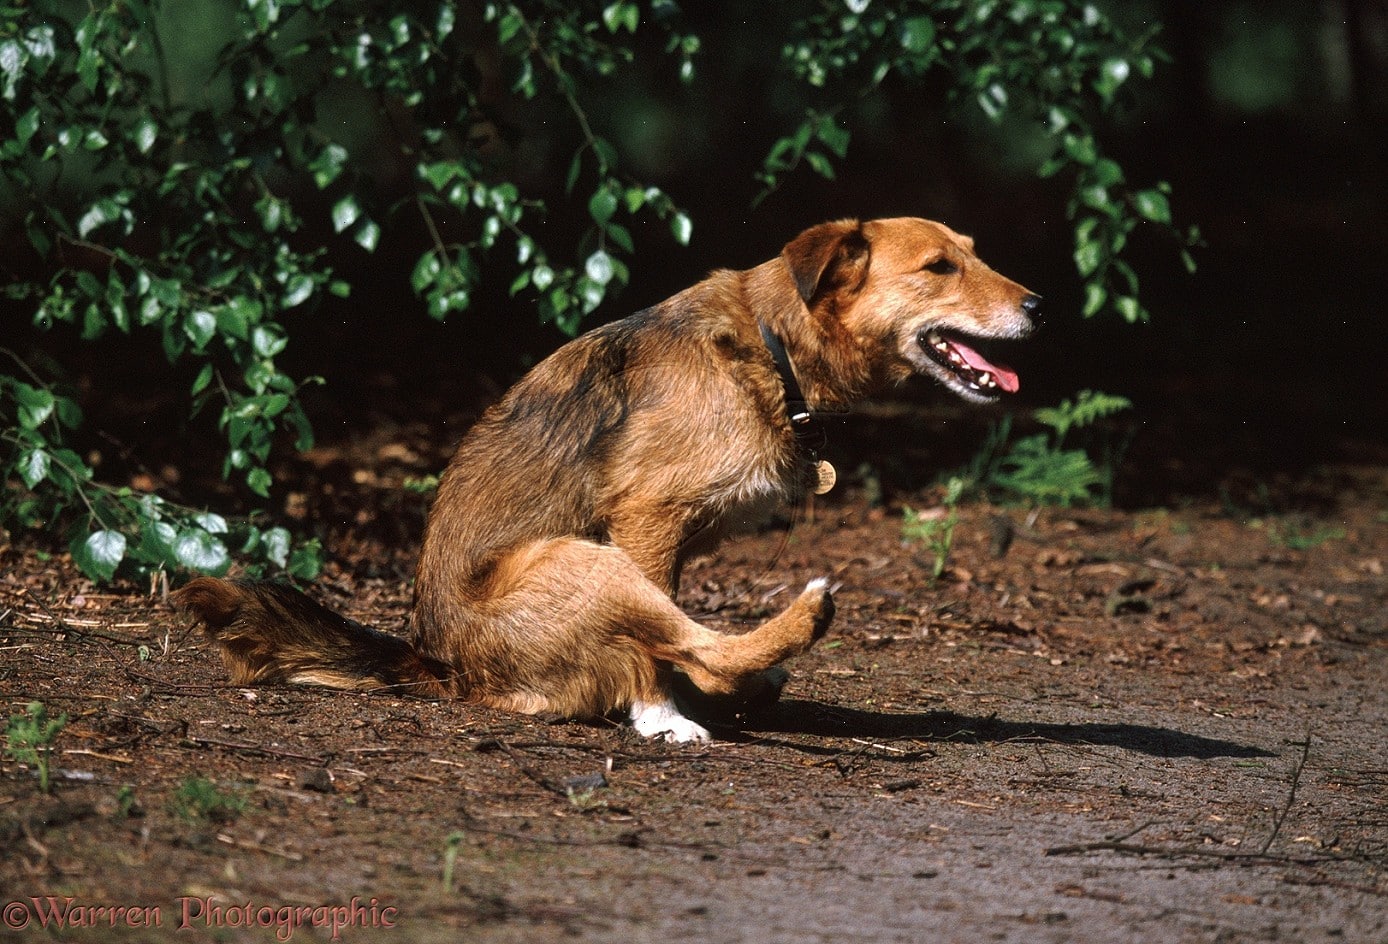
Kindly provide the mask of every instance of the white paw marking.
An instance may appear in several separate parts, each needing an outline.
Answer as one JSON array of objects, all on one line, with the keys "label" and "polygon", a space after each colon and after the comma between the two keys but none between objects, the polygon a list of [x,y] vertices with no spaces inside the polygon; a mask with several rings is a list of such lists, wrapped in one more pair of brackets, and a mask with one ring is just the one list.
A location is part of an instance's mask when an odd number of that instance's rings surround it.
[{"label": "white paw marking", "polygon": [[633,704],[630,711],[630,718],[636,731],[646,737],[659,737],[669,743],[705,742],[712,739],[711,732],[682,715],[671,702],[646,703],[637,701]]}]

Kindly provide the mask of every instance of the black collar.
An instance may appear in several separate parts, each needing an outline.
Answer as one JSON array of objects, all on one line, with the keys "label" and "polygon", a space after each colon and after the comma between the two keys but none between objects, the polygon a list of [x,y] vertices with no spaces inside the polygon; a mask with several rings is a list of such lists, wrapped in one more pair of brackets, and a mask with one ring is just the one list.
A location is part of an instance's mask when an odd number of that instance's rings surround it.
[{"label": "black collar", "polygon": [[823,444],[825,436],[819,422],[811,410],[796,378],[790,359],[782,341],[760,318],[758,322],[763,342],[771,355],[782,383],[788,419],[795,433],[797,442],[814,457]]}]

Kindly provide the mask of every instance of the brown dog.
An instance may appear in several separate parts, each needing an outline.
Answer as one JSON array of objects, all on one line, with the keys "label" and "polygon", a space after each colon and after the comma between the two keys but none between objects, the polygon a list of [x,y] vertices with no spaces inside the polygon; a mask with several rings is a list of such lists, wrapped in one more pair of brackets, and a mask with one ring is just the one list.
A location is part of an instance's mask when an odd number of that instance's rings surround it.
[{"label": "brown dog", "polygon": [[410,641],[362,627],[281,586],[196,578],[175,595],[219,643],[235,683],[294,682],[361,690],[390,687],[523,712],[592,717],[627,709],[637,731],[675,741],[704,740],[709,732],[680,713],[672,694],[677,670],[704,694],[746,697],[785,680],[771,669],[809,647],[827,630],[834,608],[824,579],[813,581],[783,612],[743,635],[717,633],[691,620],[673,602],[682,563],[693,550],[706,548],[761,506],[796,499],[815,484],[815,464],[796,427],[815,411],[837,410],[916,374],[930,375],[966,399],[983,402],[1017,389],[1017,376],[977,353],[978,339],[1026,337],[1040,299],[979,261],[970,240],[935,222],[905,218],[824,223],[800,234],[774,259],[748,271],[721,271],[659,305],[590,332],[559,349],[514,386],[466,435],[441,479],[420,552]]}]

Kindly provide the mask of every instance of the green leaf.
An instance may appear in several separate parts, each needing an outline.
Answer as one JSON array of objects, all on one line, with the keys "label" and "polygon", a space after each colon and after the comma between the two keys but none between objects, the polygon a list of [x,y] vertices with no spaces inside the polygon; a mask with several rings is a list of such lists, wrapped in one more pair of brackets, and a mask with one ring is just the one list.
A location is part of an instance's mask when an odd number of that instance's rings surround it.
[{"label": "green leaf", "polygon": [[617,33],[621,28],[626,28],[628,32],[635,33],[639,25],[639,6],[630,0],[618,0],[603,9],[601,14],[604,24],[610,33]]},{"label": "green leaf", "polygon": [[308,166],[319,189],[325,188],[337,178],[344,168],[349,155],[345,148],[335,143],[329,143]]},{"label": "green leaf", "polygon": [[121,207],[115,200],[104,198],[93,203],[78,221],[78,230],[79,236],[86,238],[96,229],[121,217]]},{"label": "green leaf", "polygon": [[936,29],[933,21],[926,17],[914,17],[903,21],[901,29],[901,45],[909,53],[918,55],[929,50],[934,46]]},{"label": "green leaf", "polygon": [[227,534],[229,529],[226,519],[219,515],[209,512],[205,512],[193,516],[193,520],[204,530],[211,534]]},{"label": "green leaf", "polygon": [[671,231],[677,242],[682,245],[688,245],[692,235],[692,220],[682,212],[675,214],[671,221]]},{"label": "green leaf", "polygon": [[252,348],[259,357],[266,358],[274,357],[284,350],[288,342],[281,329],[275,326],[265,325],[257,325],[251,333]]},{"label": "green leaf", "polygon": [[1001,119],[1006,110],[1009,99],[1007,88],[998,82],[992,82],[978,94],[978,101],[981,108],[990,119],[997,121]]},{"label": "green leaf", "polygon": [[615,147],[607,140],[600,136],[594,136],[591,141],[591,146],[599,162],[598,169],[600,173],[606,175],[611,167],[617,163],[617,153]]},{"label": "green leaf", "polygon": [[629,230],[618,224],[610,223],[603,228],[605,236],[626,253],[635,253],[635,245]]},{"label": "green leaf", "polygon": [[585,316],[595,310],[602,302],[606,294],[604,284],[590,278],[580,278],[576,286],[577,293],[582,305],[582,312]]},{"label": "green leaf", "polygon": [[420,164],[419,173],[432,184],[435,190],[441,192],[459,172],[459,165],[455,162],[442,161],[428,164]]},{"label": "green leaf", "polygon": [[293,276],[288,280],[282,304],[286,308],[292,308],[304,303],[314,292],[314,282],[310,276],[301,273]]},{"label": "green leaf", "polygon": [[[223,334],[245,342],[249,337],[249,321],[245,307],[232,304],[218,306],[215,312],[215,325],[217,330]],[[199,343],[197,338],[193,338],[195,343]]]},{"label": "green leaf", "polygon": [[55,406],[55,398],[49,390],[30,386],[22,382],[14,381],[14,398],[18,406],[17,416],[22,429],[37,430],[52,414]]},{"label": "green leaf", "polygon": [[606,223],[614,214],[618,206],[619,201],[617,195],[611,190],[605,187],[594,192],[589,201],[588,207],[591,218],[600,225]]},{"label": "green leaf", "polygon": [[142,561],[157,565],[162,568],[169,566],[177,566],[178,562],[175,557],[173,547],[178,535],[176,528],[169,522],[155,519],[147,514],[141,521],[140,540],[133,556]]},{"label": "green leaf", "polygon": [[1091,317],[1101,310],[1107,298],[1108,292],[1102,284],[1092,282],[1085,285],[1086,296],[1082,311],[1083,317]]},{"label": "green leaf", "polygon": [[214,376],[214,370],[213,366],[210,362],[203,365],[193,383],[190,389],[190,394],[194,397],[201,393],[209,387]]},{"label": "green leaf", "polygon": [[281,568],[286,567],[291,545],[291,538],[289,533],[284,527],[275,527],[264,532],[261,536],[261,542],[262,552],[265,558]]},{"label": "green leaf", "polygon": [[1086,166],[1093,165],[1098,158],[1098,151],[1094,139],[1088,135],[1066,134],[1062,140],[1062,144],[1067,154],[1076,162]]},{"label": "green leaf", "polygon": [[141,154],[148,154],[156,142],[158,135],[158,126],[151,118],[145,117],[139,121],[131,132],[130,139]]},{"label": "green leaf", "polygon": [[16,138],[22,146],[26,145],[38,131],[41,121],[41,114],[38,106],[33,106],[16,122]]},{"label": "green leaf", "polygon": [[578,151],[574,155],[570,162],[565,183],[565,194],[572,194],[582,170],[582,151]]},{"label": "green leaf", "polygon": [[123,534],[110,530],[102,530],[91,533],[84,539],[79,536],[69,548],[74,561],[86,576],[95,581],[104,582],[111,579],[125,555],[127,540]]},{"label": "green leaf", "polygon": [[1169,201],[1165,194],[1155,189],[1148,189],[1134,193],[1132,199],[1137,212],[1144,218],[1155,223],[1170,224],[1172,219]]},{"label": "green leaf", "polygon": [[826,115],[816,124],[815,136],[828,147],[831,152],[840,159],[846,158],[848,148],[851,138],[851,133],[846,129],[836,124],[831,116]]},{"label": "green leaf", "polygon": [[454,29],[456,18],[456,14],[451,4],[447,3],[441,3],[436,24],[437,39],[441,40],[447,37]]},{"label": "green leaf", "polygon": [[1104,247],[1098,241],[1085,241],[1078,246],[1075,252],[1074,257],[1077,269],[1081,275],[1087,277],[1095,272],[1102,265],[1104,258]]},{"label": "green leaf", "polygon": [[207,531],[199,527],[181,532],[173,543],[172,549],[177,562],[188,569],[213,576],[220,576],[228,570],[231,562],[229,553],[222,541]]},{"label": "green leaf", "polygon": [[102,57],[100,51],[88,45],[82,45],[76,65],[76,69],[79,79],[89,92],[95,92],[99,79],[98,73],[102,62]]},{"label": "green leaf", "polygon": [[284,221],[284,206],[283,202],[267,194],[255,203],[255,208],[261,219],[262,228],[268,233],[272,233],[278,230]]},{"label": "green leaf", "polygon": [[364,249],[369,252],[374,252],[379,242],[381,230],[378,224],[368,219],[364,221],[357,228],[353,235],[353,239]]},{"label": "green leaf", "polygon": [[[589,279],[601,286],[606,286],[612,279],[614,271],[613,261],[609,254],[602,250],[597,250],[588,257],[585,263],[585,271]],[[601,301],[601,293],[597,298]]]},{"label": "green leaf", "polygon": [[1131,74],[1131,66],[1127,60],[1115,57],[1107,60],[1100,66],[1100,77],[1095,81],[1095,86],[1105,100],[1111,99],[1116,91]]},{"label": "green leaf", "polygon": [[186,335],[198,350],[202,350],[216,333],[218,323],[216,315],[206,310],[196,310],[188,314],[185,320],[184,329]]},{"label": "green leaf", "polygon": [[1120,296],[1114,300],[1114,305],[1117,310],[1128,323],[1137,323],[1147,320],[1145,311],[1135,297],[1129,296]]},{"label": "green leaf", "polygon": [[349,194],[341,199],[333,206],[331,214],[335,232],[340,233],[356,222],[361,215],[361,208],[355,196]]},{"label": "green leaf", "polygon": [[23,71],[26,58],[24,48],[18,40],[7,37],[0,44],[0,72],[6,80],[4,86],[4,98],[11,100],[14,96],[14,88]]},{"label": "green leaf", "polygon": [[1105,158],[1097,161],[1090,170],[1089,181],[1093,186],[1102,187],[1110,187],[1121,182],[1123,178],[1123,174],[1119,165],[1113,160]]},{"label": "green leaf", "polygon": [[411,285],[416,294],[423,294],[425,290],[436,282],[442,270],[442,264],[438,254],[433,251],[429,251],[420,256],[411,274]]},{"label": "green leaf", "polygon": [[260,466],[250,469],[246,477],[246,483],[252,492],[262,497],[269,498],[269,490],[274,480],[268,471]]},{"label": "green leaf", "polygon": [[75,401],[67,397],[61,396],[54,397],[58,422],[63,426],[70,429],[75,429],[81,426],[83,418],[82,411]]},{"label": "green leaf", "polygon": [[311,539],[290,553],[286,570],[291,577],[301,580],[313,580],[320,574],[323,566],[323,553],[321,545],[317,539]]},{"label": "green leaf", "polygon": [[31,490],[47,477],[52,462],[47,452],[39,448],[35,448],[22,455],[16,467],[26,487]]},{"label": "green leaf", "polygon": [[833,180],[835,176],[833,166],[830,160],[824,155],[818,152],[810,151],[805,153],[804,158],[814,171],[826,179]]}]

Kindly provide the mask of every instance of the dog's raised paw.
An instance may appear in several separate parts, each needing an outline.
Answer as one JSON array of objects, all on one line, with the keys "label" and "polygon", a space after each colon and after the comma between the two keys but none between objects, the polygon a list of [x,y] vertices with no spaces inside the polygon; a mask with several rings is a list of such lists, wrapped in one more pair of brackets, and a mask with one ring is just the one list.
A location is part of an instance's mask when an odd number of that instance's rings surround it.
[{"label": "dog's raised paw", "polygon": [[630,716],[633,727],[641,736],[659,738],[669,743],[707,742],[713,738],[707,729],[683,716],[671,702],[637,702],[632,704]]},{"label": "dog's raised paw", "polygon": [[800,599],[809,605],[813,614],[813,626],[812,639],[817,640],[824,635],[833,619],[836,609],[829,587],[828,578],[818,577],[809,581]]}]

